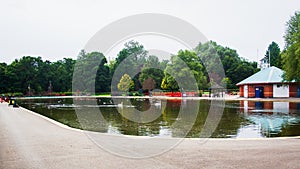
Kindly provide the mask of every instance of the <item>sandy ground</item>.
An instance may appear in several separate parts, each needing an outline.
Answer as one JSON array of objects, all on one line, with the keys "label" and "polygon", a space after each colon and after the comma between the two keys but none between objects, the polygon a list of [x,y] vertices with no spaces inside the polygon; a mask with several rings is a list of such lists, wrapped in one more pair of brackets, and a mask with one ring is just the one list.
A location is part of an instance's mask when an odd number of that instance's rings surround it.
[{"label": "sandy ground", "polygon": [[[114,155],[98,147],[84,132],[68,128],[53,121],[22,108],[13,108],[2,102],[0,105],[0,168],[93,168],[144,168],[220,168],[300,168],[300,137],[288,138],[258,139],[209,139],[204,143],[197,139],[184,139],[178,146],[163,154],[149,158],[138,159],[126,158]],[[115,137],[107,135],[107,138],[112,140]]]}]

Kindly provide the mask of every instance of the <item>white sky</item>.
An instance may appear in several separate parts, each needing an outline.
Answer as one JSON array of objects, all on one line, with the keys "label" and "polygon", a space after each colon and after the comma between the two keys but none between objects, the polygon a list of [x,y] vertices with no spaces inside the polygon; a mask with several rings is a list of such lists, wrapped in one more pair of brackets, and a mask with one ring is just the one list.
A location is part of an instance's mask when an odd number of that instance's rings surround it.
[{"label": "white sky", "polygon": [[240,56],[251,60],[256,61],[263,57],[268,46],[273,41],[277,42],[282,49],[284,45],[283,37],[285,30],[285,24],[294,13],[295,11],[300,10],[300,0],[187,0],[152,0],[148,1],[134,0],[126,0],[122,1],[112,0],[107,1],[95,0],[47,0],[43,1],[39,0],[0,0],[0,62],[12,62],[15,58],[19,58],[25,55],[40,56],[45,60],[55,61],[68,57],[76,59],[77,55],[91,37],[102,28],[114,21],[130,15],[144,13],[158,13],[171,15],[187,21],[196,27],[210,40],[216,41],[217,43],[237,50]]}]

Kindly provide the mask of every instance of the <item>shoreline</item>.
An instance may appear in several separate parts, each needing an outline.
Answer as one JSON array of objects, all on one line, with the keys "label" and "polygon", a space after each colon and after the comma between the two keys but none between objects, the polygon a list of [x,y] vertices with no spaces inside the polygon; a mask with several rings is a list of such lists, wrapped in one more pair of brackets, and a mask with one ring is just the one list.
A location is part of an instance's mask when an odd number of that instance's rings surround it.
[{"label": "shoreline", "polygon": [[149,99],[168,100],[210,100],[229,101],[252,101],[267,102],[271,101],[276,102],[293,102],[300,103],[300,98],[247,98],[236,96],[215,97],[179,97],[159,96],[112,96],[39,96],[35,97],[12,97],[12,99],[22,100],[31,99],[61,99],[59,98],[65,99],[63,98],[78,99],[83,98],[88,99],[107,98],[112,98],[123,99],[127,98],[128,99]]}]

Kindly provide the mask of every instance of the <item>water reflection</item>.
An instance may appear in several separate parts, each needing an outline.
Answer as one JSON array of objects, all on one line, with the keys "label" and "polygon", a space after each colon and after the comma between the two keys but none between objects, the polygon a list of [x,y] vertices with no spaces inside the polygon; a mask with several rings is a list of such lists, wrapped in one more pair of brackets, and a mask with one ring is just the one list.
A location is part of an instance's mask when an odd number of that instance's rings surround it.
[{"label": "water reflection", "polygon": [[286,102],[258,102],[244,101],[240,101],[240,106],[241,104],[240,111],[244,114],[245,118],[251,122],[252,124],[247,125],[242,127],[237,133],[237,137],[264,137],[285,136],[295,136],[300,135],[300,130],[299,132],[300,124],[300,118],[299,113],[300,103]]},{"label": "water reflection", "polygon": [[[72,99],[43,99],[19,100],[20,105],[60,122],[75,128],[106,133],[145,136],[170,137],[187,137],[200,138],[205,126],[210,125],[207,120],[211,106],[211,101],[207,100],[196,101],[188,100],[169,100],[147,99],[119,99],[101,98],[85,99],[83,98],[75,101],[81,104],[74,104]],[[284,136],[291,136],[300,135],[300,103],[278,102],[263,102],[241,101],[226,101],[224,112],[214,112],[217,113],[222,113],[222,117],[211,136],[215,138],[227,138],[244,137],[248,138]],[[195,109],[198,113],[196,117],[194,115]],[[75,108],[80,111],[75,114]],[[196,103],[200,103],[200,108]],[[192,128],[189,127],[193,124]]]}]

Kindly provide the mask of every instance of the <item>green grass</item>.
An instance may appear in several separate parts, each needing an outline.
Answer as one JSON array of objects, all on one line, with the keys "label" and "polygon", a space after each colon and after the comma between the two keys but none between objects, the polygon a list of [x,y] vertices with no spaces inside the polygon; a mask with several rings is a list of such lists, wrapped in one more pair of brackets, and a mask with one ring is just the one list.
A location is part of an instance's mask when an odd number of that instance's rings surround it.
[{"label": "green grass", "polygon": [[112,95],[107,93],[105,94],[97,94],[94,96],[103,96],[110,97]]}]

